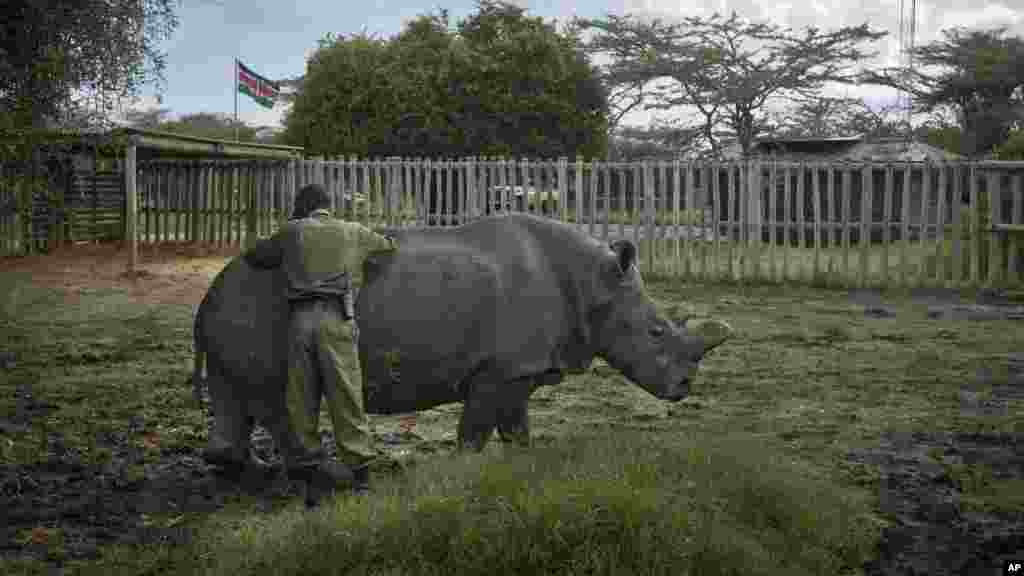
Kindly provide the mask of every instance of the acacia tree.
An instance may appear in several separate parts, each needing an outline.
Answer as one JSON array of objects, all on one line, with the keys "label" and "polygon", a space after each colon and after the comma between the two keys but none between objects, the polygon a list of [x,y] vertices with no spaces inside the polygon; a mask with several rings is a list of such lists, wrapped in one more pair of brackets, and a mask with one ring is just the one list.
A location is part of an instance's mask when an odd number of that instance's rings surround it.
[{"label": "acacia tree", "polygon": [[[136,95],[140,87],[152,78],[161,86],[165,66],[164,55],[155,47],[159,41],[169,36],[178,23],[171,0],[9,0],[5,3],[4,18],[0,23],[0,112],[6,128],[39,128],[70,115],[86,119],[83,110],[90,108],[108,113],[120,99]],[[105,116],[101,114],[90,119],[94,122]]]},{"label": "acacia tree", "polygon": [[945,108],[953,111],[962,130],[961,146],[964,153],[970,155],[984,154],[1005,140],[1010,130],[1024,120],[1024,38],[1005,36],[1006,27],[999,27],[986,30],[967,30],[959,27],[944,30],[942,39],[912,49],[913,68],[897,67],[865,72],[863,82],[893,87],[910,94],[916,112],[931,112]]},{"label": "acacia tree", "polygon": [[616,87],[659,82],[660,86],[645,99],[646,109],[669,109],[683,107],[697,110],[703,120],[699,125],[703,137],[715,153],[719,152],[720,128],[724,127],[737,141],[744,154],[749,154],[755,136],[772,127],[766,106],[773,101],[811,98],[827,83],[853,83],[859,78],[852,67],[874,54],[859,47],[865,42],[877,40],[887,33],[873,31],[865,24],[824,32],[812,27],[799,32],[772,24],[748,22],[733,12],[731,16],[689,17],[677,24],[659,22],[642,23],[630,16],[580,21],[581,29],[596,31],[596,37],[588,43],[588,51],[612,58],[612,64],[604,68],[606,82]]},{"label": "acacia tree", "polygon": [[667,159],[682,157],[692,158],[700,155],[701,151],[699,130],[682,127],[666,122],[654,122],[647,127],[631,126],[619,126],[610,132],[609,143],[610,159],[616,161],[641,159],[645,157]]},{"label": "acacia tree", "polygon": [[898,110],[898,105],[884,105],[876,109],[870,106],[863,99],[821,96],[801,101],[794,106],[781,113],[774,114],[776,125],[775,134],[787,137],[837,137],[848,136],[885,137],[906,134],[910,128],[906,121],[894,115]]}]

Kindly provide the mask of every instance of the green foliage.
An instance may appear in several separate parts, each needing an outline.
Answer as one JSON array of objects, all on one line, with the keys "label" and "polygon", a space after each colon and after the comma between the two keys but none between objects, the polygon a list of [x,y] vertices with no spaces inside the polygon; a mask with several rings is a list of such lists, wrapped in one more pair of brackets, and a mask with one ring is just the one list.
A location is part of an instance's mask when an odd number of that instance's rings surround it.
[{"label": "green foliage", "polygon": [[995,157],[1000,160],[1017,161],[1024,161],[1024,130],[1013,130],[1009,135],[1006,141],[995,148]]},{"label": "green foliage", "polygon": [[329,36],[321,40],[319,49],[311,56],[307,64],[307,72],[293,106],[284,119],[286,138],[290,144],[305,147],[310,154],[327,155],[358,154],[362,156],[379,155],[380,151],[376,144],[384,139],[390,128],[390,121],[397,100],[389,89],[390,78],[395,72],[385,42],[362,35],[343,40]]},{"label": "green foliage", "polygon": [[344,38],[326,37],[309,61],[292,109],[285,118],[285,142],[304,146],[315,154],[374,156],[497,156],[556,157],[562,155],[603,156],[606,145],[605,98],[593,68],[576,49],[574,40],[512,5],[487,1],[479,3],[479,11],[451,28],[446,12],[423,15],[408,23],[402,32],[388,41],[361,35]]},{"label": "green foliage", "polygon": [[[165,61],[156,44],[169,35],[177,25],[172,0],[83,0],[75,2],[40,2],[28,0],[10,0],[4,4],[4,19],[0,24],[0,109],[15,127],[39,127],[66,119],[68,114],[87,108],[85,101],[100,102],[103,112],[109,112],[117,99],[136,94],[141,85],[151,78],[161,82]],[[71,100],[73,96],[82,97],[79,101]]]},{"label": "green foliage", "polygon": [[956,154],[962,154],[961,143],[962,130],[958,127],[954,126],[946,126],[944,127],[929,128],[926,133],[925,138],[926,143]]}]

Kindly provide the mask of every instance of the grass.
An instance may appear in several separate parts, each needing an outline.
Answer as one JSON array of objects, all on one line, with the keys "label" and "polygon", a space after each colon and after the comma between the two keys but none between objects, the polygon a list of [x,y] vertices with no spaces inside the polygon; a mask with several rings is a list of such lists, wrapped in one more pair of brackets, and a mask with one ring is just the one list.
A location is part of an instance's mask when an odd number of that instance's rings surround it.
[{"label": "grass", "polygon": [[[1012,399],[1003,415],[974,415],[961,412],[959,394],[978,371],[1019,348],[1018,332],[1007,322],[936,322],[927,319],[916,304],[889,293],[895,318],[869,318],[841,292],[798,286],[719,284],[669,281],[649,275],[648,291],[670,310],[726,319],[737,335],[704,361],[690,400],[671,406],[652,398],[600,361],[584,374],[534,393],[530,410],[537,446],[527,451],[493,445],[480,455],[421,454],[404,476],[378,479],[379,490],[364,500],[329,500],[319,512],[306,513],[295,499],[266,512],[254,499],[239,496],[217,513],[151,518],[155,524],[181,522],[199,533],[192,546],[108,547],[100,559],[77,566],[81,574],[116,574],[854,574],[872,553],[883,522],[877,514],[878,471],[849,461],[850,450],[875,446],[888,430],[996,434],[1021,433],[1022,401]],[[0,276],[0,338],[19,361],[0,381],[0,410],[9,415],[20,411],[17,391],[29,383],[36,402],[43,404],[22,427],[0,434],[0,465],[21,466],[46,460],[56,449],[75,451],[83,461],[102,464],[116,457],[102,438],[127,433],[138,455],[124,475],[167,454],[204,444],[205,420],[183,383],[191,368],[190,305],[154,306],[116,285],[80,292],[76,301],[25,276],[6,272]],[[934,455],[965,492],[965,507],[1021,510],[1020,483],[944,460],[941,451]],[[454,430],[458,409],[443,408],[420,413],[418,432],[434,447]],[[0,561],[0,573],[46,573],[37,565]]]},{"label": "grass", "polygon": [[72,450],[87,464],[101,464],[110,459],[111,452],[96,440],[124,432],[129,422],[140,422],[139,450],[151,460],[163,451],[197,443],[205,436],[205,415],[182,394],[185,359],[191,355],[190,328],[191,307],[163,307],[133,305],[124,290],[113,289],[87,292],[80,304],[69,304],[57,290],[32,288],[29,279],[5,272],[0,290],[4,305],[0,313],[0,331],[6,344],[3,350],[18,357],[16,368],[8,371],[0,401],[0,413],[18,414],[18,398],[11,389],[21,383],[30,383],[33,397],[49,406],[25,431],[8,436],[0,454],[0,464],[25,464],[47,460],[57,442],[62,450]]},{"label": "grass", "polygon": [[212,560],[198,573],[213,574],[683,574],[816,574],[849,572],[869,557],[877,531],[862,496],[810,477],[793,477],[790,463],[778,461],[749,438],[707,438],[683,434],[659,436],[611,430],[599,435],[572,438],[497,458],[492,455],[466,455],[425,463],[405,480],[389,482],[370,501],[341,500],[311,516],[293,508],[275,517],[249,518],[211,541],[206,557]]}]

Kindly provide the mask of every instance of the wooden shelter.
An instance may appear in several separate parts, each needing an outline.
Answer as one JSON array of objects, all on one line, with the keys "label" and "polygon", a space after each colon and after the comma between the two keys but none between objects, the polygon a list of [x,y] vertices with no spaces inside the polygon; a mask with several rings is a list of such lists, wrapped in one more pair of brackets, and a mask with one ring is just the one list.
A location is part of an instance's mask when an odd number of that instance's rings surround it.
[{"label": "wooden shelter", "polygon": [[[103,132],[51,131],[36,135],[41,153],[39,165],[35,166],[0,161],[0,170],[5,178],[0,179],[0,250],[9,254],[48,248],[70,242],[127,239],[135,255],[135,220],[138,214],[140,196],[136,178],[141,167],[165,160],[190,161],[242,161],[260,163],[276,163],[302,158],[303,148],[228,141],[134,128],[118,128]],[[30,174],[45,177],[46,185],[30,193],[16,186],[17,178]],[[18,141],[17,135],[7,135],[7,141]],[[170,195],[179,191],[164,191]]]}]

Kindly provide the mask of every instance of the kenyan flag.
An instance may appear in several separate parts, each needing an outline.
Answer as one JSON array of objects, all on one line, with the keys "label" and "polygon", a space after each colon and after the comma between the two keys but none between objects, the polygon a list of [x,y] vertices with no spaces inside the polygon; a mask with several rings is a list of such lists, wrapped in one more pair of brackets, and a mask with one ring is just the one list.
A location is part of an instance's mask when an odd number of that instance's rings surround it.
[{"label": "kenyan flag", "polygon": [[237,60],[238,74],[238,91],[251,97],[258,103],[267,108],[273,108],[275,98],[278,96],[279,90],[278,86],[273,82],[257,74]]}]

